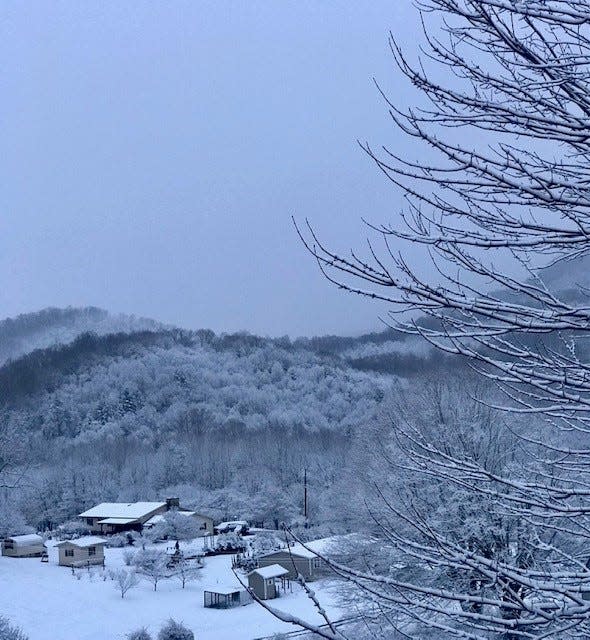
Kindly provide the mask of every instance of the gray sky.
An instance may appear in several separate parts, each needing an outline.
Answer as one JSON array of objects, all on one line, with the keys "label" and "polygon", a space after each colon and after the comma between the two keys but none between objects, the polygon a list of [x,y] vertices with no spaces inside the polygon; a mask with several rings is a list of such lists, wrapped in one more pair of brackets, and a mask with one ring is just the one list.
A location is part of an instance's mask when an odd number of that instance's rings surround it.
[{"label": "gray sky", "polygon": [[0,149],[3,160],[0,225],[0,318],[46,307],[94,305],[193,328],[208,327],[216,331],[246,330],[268,335],[350,333],[379,328],[378,308],[334,289],[321,276],[292,229],[290,217],[310,218],[321,234],[341,249],[357,245],[366,234],[360,219],[386,220],[399,210],[400,200],[355,144],[358,137],[376,145],[397,140],[371,78],[375,75],[394,96],[401,91],[386,43],[389,29],[412,42],[417,31],[411,1],[207,2],[27,2],[6,0],[1,4]]}]

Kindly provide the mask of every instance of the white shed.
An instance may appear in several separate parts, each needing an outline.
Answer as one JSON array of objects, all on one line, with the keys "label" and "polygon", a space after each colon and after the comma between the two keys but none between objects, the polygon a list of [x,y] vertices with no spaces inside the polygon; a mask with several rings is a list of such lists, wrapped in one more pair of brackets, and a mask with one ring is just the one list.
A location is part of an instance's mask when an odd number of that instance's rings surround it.
[{"label": "white shed", "polygon": [[45,550],[42,536],[35,534],[22,535],[7,537],[2,542],[2,555],[9,557],[40,557]]}]

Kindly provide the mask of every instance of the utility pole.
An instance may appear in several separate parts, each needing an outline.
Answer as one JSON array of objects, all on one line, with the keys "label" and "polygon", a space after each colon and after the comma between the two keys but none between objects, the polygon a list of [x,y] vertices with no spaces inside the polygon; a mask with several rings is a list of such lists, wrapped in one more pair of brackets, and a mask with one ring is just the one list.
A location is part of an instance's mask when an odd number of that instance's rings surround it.
[{"label": "utility pole", "polygon": [[307,468],[304,468],[304,510],[305,526],[307,527],[308,508],[307,491]]}]

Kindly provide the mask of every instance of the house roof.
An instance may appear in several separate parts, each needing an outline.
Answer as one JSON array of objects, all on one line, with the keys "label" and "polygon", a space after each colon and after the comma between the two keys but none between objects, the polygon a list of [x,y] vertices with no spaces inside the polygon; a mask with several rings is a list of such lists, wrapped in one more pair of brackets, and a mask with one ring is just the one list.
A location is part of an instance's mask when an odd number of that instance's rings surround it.
[{"label": "house roof", "polygon": [[106,518],[98,521],[98,524],[122,524],[120,525],[136,522],[139,518],[121,518],[109,517],[111,518]]},{"label": "house roof", "polygon": [[277,555],[285,556],[284,555],[296,557],[301,558],[311,559],[317,557],[317,554],[307,549],[301,545],[297,544],[289,548],[286,548],[269,552],[261,555],[261,558],[271,557]]},{"label": "house roof", "polygon": [[[165,521],[164,514],[156,514],[144,523],[144,526],[151,526]],[[192,516],[199,515],[195,513],[197,512],[189,511],[176,510],[175,513],[186,516]]]},{"label": "house roof", "polygon": [[249,575],[255,573],[259,575],[265,579],[281,577],[288,574],[290,572],[279,564],[273,564],[265,567],[258,568],[251,571]]},{"label": "house roof", "polygon": [[203,588],[205,592],[215,593],[225,595],[230,595],[234,593],[239,592],[245,590],[240,586],[215,586]]},{"label": "house roof", "polygon": [[79,517],[89,517],[106,519],[109,518],[125,518],[133,520],[141,518],[146,516],[157,509],[166,506],[166,502],[135,502],[131,503],[102,503],[79,514]]},{"label": "house roof", "polygon": [[5,539],[10,540],[14,542],[18,546],[22,546],[34,544],[43,544],[43,538],[36,534],[26,534],[24,535],[10,536]]},{"label": "house roof", "polygon": [[87,536],[76,539],[63,541],[56,544],[55,546],[59,546],[67,544],[72,544],[72,545],[80,548],[84,548],[101,545],[106,543],[106,539],[95,536]]}]

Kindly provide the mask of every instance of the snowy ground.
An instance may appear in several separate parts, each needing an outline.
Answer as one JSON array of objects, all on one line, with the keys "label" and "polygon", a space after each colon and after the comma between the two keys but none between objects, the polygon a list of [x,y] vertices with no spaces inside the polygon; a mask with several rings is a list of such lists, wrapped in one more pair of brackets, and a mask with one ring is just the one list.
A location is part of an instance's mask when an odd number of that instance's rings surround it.
[{"label": "snowy ground", "polygon": [[[171,617],[185,624],[194,631],[197,640],[251,640],[282,631],[293,631],[296,627],[280,622],[256,603],[227,610],[207,609],[203,607],[203,591],[206,586],[239,584],[231,570],[231,556],[217,556],[204,559],[206,563],[198,581],[188,583],[184,591],[177,579],[167,579],[158,584],[158,591],[154,592],[151,584],[144,580],[121,599],[112,581],[103,579],[101,569],[78,571],[78,577],[73,576],[70,568],[58,566],[54,563],[43,563],[38,559],[20,559],[0,557],[0,612],[24,630],[34,640],[124,640],[126,633],[144,625],[154,635],[165,620]],[[322,622],[301,588],[293,584],[293,591],[268,603],[277,608],[317,623]],[[312,586],[328,612],[336,619],[340,616],[328,581],[315,581]],[[123,566],[122,549],[106,549],[106,570]]]}]

